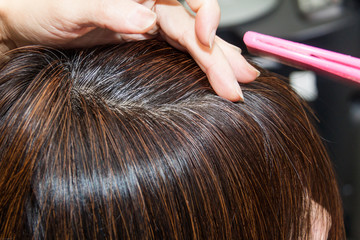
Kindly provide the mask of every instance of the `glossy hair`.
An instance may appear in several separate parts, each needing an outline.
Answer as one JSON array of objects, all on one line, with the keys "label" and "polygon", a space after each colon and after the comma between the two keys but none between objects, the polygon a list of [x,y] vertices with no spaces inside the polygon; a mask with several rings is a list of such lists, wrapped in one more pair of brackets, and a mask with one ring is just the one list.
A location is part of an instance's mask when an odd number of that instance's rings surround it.
[{"label": "glossy hair", "polygon": [[70,239],[310,239],[314,201],[322,208],[330,227],[329,239],[344,239],[344,231],[341,202],[332,166],[319,136],[311,123],[307,107],[289,87],[284,79],[264,71],[255,82],[242,86],[246,103],[232,103],[217,96],[212,90],[205,75],[188,55],[176,50],[164,43],[153,40],[119,45],[75,50],[57,50],[40,47],[25,47],[9,53],[9,60],[1,65],[0,70],[0,238]]}]

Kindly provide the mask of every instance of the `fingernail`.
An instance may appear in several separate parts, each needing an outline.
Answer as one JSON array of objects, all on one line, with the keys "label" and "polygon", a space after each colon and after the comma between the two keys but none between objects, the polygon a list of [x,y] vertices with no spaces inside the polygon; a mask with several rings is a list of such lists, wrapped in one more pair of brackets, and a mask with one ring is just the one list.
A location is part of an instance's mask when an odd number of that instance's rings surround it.
[{"label": "fingernail", "polygon": [[232,49],[236,51],[240,54],[242,54],[242,49],[236,46],[232,45],[230,45]]},{"label": "fingernail", "polygon": [[235,46],[234,46],[237,51],[241,54],[242,54],[242,49]]},{"label": "fingernail", "polygon": [[156,14],[150,10],[144,7],[139,8],[130,15],[129,20],[131,24],[135,26],[140,30],[145,30],[150,27],[155,23],[156,19]]},{"label": "fingernail", "polygon": [[256,78],[257,78],[261,75],[260,71],[255,68],[254,69],[256,73]]},{"label": "fingernail", "polygon": [[210,35],[209,42],[210,50],[212,48],[214,40],[215,40],[216,30],[213,30]]},{"label": "fingernail", "polygon": [[147,32],[147,34],[152,35],[158,35],[159,33],[159,27],[160,26],[156,25],[154,27]]},{"label": "fingernail", "polygon": [[257,79],[260,75],[261,74],[259,70],[257,69],[252,65],[248,62],[247,63],[247,64],[249,67],[251,71],[255,72],[256,76]]},{"label": "fingernail", "polygon": [[244,102],[244,96],[240,86],[238,82],[234,83],[236,84],[235,88],[237,93],[240,97],[239,103],[240,102]]}]

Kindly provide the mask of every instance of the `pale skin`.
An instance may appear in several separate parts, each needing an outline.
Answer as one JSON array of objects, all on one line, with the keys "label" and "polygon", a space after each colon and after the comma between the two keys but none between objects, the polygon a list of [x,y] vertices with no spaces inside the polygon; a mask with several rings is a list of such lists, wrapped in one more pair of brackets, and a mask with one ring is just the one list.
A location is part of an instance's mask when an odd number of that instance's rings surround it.
[{"label": "pale skin", "polygon": [[328,235],[331,227],[331,217],[329,213],[319,204],[317,203],[313,200],[311,200],[310,216],[311,224],[310,234],[309,239],[314,240],[324,240],[328,239]]},{"label": "pale skin", "polygon": [[232,101],[242,101],[243,97],[239,83],[252,82],[260,73],[248,63],[241,54],[240,49],[224,41],[215,35],[220,19],[220,11],[217,0],[187,0],[188,5],[196,13],[196,17],[188,13],[182,5],[175,0],[30,0],[0,0],[0,51],[3,53],[16,47],[33,44],[39,44],[56,47],[88,47],[96,45],[155,38],[160,32],[162,38],[178,49],[189,52],[208,77],[210,83],[217,94],[222,97]]}]

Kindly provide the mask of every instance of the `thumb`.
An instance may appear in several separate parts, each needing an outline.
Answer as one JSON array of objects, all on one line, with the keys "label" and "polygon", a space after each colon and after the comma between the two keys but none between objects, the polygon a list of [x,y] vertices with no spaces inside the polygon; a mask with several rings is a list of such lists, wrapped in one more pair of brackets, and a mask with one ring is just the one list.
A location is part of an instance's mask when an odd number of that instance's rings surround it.
[{"label": "thumb", "polygon": [[95,1],[98,2],[102,2],[100,7],[95,7],[88,16],[91,16],[89,20],[92,24],[98,27],[105,28],[118,33],[134,34],[138,34],[145,33],[152,29],[156,23],[156,15],[153,11],[146,7],[142,5],[131,0],[122,0],[120,1]]}]

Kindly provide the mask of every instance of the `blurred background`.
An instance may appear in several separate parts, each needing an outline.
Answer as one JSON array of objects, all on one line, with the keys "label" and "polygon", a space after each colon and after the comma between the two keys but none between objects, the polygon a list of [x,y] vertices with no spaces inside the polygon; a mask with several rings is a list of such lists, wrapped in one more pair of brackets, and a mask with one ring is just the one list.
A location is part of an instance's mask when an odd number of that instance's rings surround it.
[{"label": "blurred background", "polygon": [[[360,58],[360,0],[218,0],[222,12],[222,16],[218,35],[229,42],[242,48],[246,55],[246,48],[242,40],[244,33],[249,30],[287,39],[354,56]],[[312,72],[296,69],[262,58],[252,56],[253,61],[270,70],[289,77],[291,84],[301,96],[307,100],[314,110],[319,119],[318,128],[326,144],[335,167],[337,174],[343,201],[346,230],[348,239],[360,239],[360,93],[360,86],[346,81],[341,81],[318,75]]]}]

